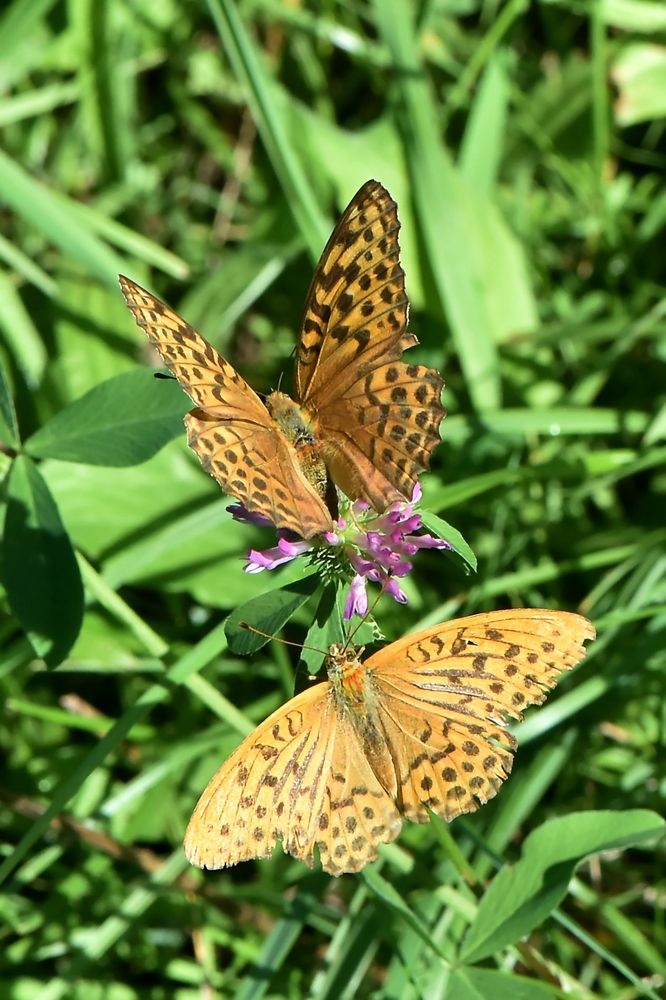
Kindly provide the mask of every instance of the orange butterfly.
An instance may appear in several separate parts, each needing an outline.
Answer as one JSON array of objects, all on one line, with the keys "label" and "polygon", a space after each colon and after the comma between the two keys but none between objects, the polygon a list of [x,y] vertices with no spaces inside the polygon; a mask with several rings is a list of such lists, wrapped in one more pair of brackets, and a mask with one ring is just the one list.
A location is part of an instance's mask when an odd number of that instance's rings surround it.
[{"label": "orange butterfly", "polygon": [[249,510],[267,516],[277,527],[290,529],[305,539],[331,529],[336,508],[335,483],[351,500],[363,499],[380,512],[396,500],[410,499],[419,473],[428,466],[431,451],[439,441],[439,425],[445,413],[440,400],[443,381],[435,370],[401,362],[401,353],[417,343],[416,337],[407,333],[408,306],[398,244],[399,221],[395,202],[382,185],[371,179],[357,192],[335,227],[318,264],[307,297],[295,372],[295,401],[282,392],[272,392],[263,400],[201,335],[164,304],[125,276],[120,276],[121,289],[136,320],[197,407],[185,417],[189,443],[208,472]]},{"label": "orange butterfly", "polygon": [[359,650],[332,645],[326,663],[329,681],[313,685],[276,711],[241,743],[212,779],[197,804],[185,835],[185,853],[194,865],[215,869],[270,855],[278,839],[286,852],[312,866],[316,847],[324,870],[333,875],[358,871],[377,856],[377,845],[395,840],[404,820],[428,822],[430,809],[448,822],[493,797],[511,769],[515,740],[504,728],[508,715],[519,720],[524,707],[542,702],[562,671],[573,668],[585,655],[583,641],[595,638],[595,627],[581,615],[548,610],[518,609],[479,614],[437,625],[392,643],[361,663]]}]

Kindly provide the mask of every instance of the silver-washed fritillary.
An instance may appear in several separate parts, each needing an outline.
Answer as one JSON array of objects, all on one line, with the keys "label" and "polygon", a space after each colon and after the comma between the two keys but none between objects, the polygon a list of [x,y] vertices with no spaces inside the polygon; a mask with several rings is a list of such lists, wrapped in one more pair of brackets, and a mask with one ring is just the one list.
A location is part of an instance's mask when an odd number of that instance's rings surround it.
[{"label": "silver-washed fritillary", "polygon": [[212,779],[197,804],[185,836],[185,852],[192,863],[211,870],[270,855],[278,839],[286,852],[312,866],[316,848],[324,870],[333,875],[358,871],[377,856],[377,845],[395,840],[404,821],[428,822],[430,810],[448,822],[493,797],[510,771],[515,740],[504,728],[508,717],[519,719],[525,706],[541,703],[561,672],[570,669],[585,656],[584,641],[595,637],[593,624],[580,615],[559,611],[519,609],[479,614],[436,625],[392,643],[361,662],[357,649],[332,646],[327,659],[328,681],[311,686],[275,712],[241,743]]}]

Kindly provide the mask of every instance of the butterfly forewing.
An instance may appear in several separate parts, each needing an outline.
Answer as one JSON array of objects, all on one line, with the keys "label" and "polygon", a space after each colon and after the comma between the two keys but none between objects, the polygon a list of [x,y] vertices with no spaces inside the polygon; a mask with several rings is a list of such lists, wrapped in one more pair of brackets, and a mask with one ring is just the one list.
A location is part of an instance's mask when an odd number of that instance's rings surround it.
[{"label": "butterfly forewing", "polygon": [[334,724],[326,684],[319,684],[304,691],[279,709],[246,738],[212,778],[199,801],[186,831],[185,850],[190,861],[200,867],[219,868],[252,858],[269,856],[278,839],[282,840],[286,850],[293,846],[295,855],[312,865],[312,851],[308,852],[308,831],[312,828],[313,816],[320,813],[324,794],[323,771],[328,770],[334,732]]},{"label": "butterfly forewing", "polygon": [[324,503],[304,477],[295,454],[275,424],[262,401],[235,369],[194,329],[163,303],[129,279],[120,276],[121,289],[138,325],[145,330],[151,342],[198,408],[185,417],[189,444],[198,456],[203,466],[220,484],[223,490],[243,502],[247,509],[264,515],[277,525],[292,530],[304,538],[331,528],[331,516]]},{"label": "butterfly forewing", "polygon": [[398,233],[400,228],[396,204],[382,185],[371,179],[358,191],[339,220],[320,258],[307,296],[296,370],[297,398],[304,405],[316,398],[319,403],[337,392],[331,385],[331,378],[338,379],[346,370],[348,364],[364,352],[369,360],[384,357],[396,347],[407,326],[408,302],[405,290],[404,274],[399,259]]},{"label": "butterfly forewing", "polygon": [[440,400],[443,382],[436,371],[400,361],[402,352],[418,342],[407,331],[408,303],[399,255],[397,206],[389,194],[377,181],[369,181],[362,187],[343,214],[322,255],[308,295],[298,357],[296,385],[299,401],[314,419],[322,451],[336,483],[349,497],[366,499],[378,511],[399,499],[410,498],[419,473],[428,466],[432,450],[439,441],[439,425],[445,413]]},{"label": "butterfly forewing", "polygon": [[396,760],[400,762],[399,791],[402,812],[410,821],[428,821],[426,806],[447,820],[473,810],[493,796],[511,769],[514,739],[504,728],[507,717],[519,718],[527,705],[541,703],[562,672],[571,668],[585,656],[583,640],[594,638],[595,630],[588,620],[577,614],[533,609],[520,609],[470,616],[408,636],[373,655],[365,665],[377,684],[379,711]]},{"label": "butterfly forewing", "polygon": [[121,274],[119,279],[123,295],[139,326],[144,329],[150,341],[195,404],[210,414],[226,420],[240,416],[248,421],[261,425],[267,422],[267,410],[257,395],[235,369],[191,326],[176,313],[149,292]]}]

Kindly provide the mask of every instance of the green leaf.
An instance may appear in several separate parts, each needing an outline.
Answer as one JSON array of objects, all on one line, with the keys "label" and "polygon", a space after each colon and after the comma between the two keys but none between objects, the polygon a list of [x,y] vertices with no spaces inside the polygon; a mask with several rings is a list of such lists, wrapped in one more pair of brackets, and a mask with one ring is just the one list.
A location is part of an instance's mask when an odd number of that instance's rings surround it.
[{"label": "green leaf", "polygon": [[270,160],[302,234],[315,261],[327,238],[329,227],[293,144],[289,140],[287,110],[278,85],[266,72],[262,51],[246,29],[236,4],[231,0],[208,0],[208,5],[226,54],[237,76]]},{"label": "green leaf", "polygon": [[375,0],[373,5],[380,33],[401,72],[395,76],[394,90],[400,103],[402,135],[409,152],[408,165],[423,248],[427,254],[438,304],[447,317],[466,380],[467,389],[478,413],[501,405],[501,389],[497,344],[518,331],[529,331],[537,326],[537,311],[529,281],[524,251],[508,228],[494,203],[468,185],[453,164],[441,139],[441,114],[424,65],[422,46],[414,25],[413,6],[403,0]]},{"label": "green leaf", "polygon": [[578,864],[588,855],[603,850],[634,845],[663,833],[666,822],[655,813],[647,810],[629,810],[625,812],[611,811],[580,812],[548,821],[528,836],[524,843],[521,858],[516,864],[504,866],[493,881],[480,902],[476,918],[469,930],[460,956],[467,962],[477,962],[525,936],[542,923],[565,896],[569,882]]},{"label": "green leaf", "polygon": [[57,665],[67,655],[79,632],[83,613],[83,588],[75,555],[60,518],[57,506],[38,470],[26,456],[20,456],[13,464],[9,483],[2,552],[4,583],[12,610],[20,622],[36,652],[51,666]]},{"label": "green leaf", "polygon": [[303,668],[310,676],[319,673],[330,644],[344,642],[345,634],[343,619],[345,583],[328,583],[324,588],[312,623],[309,628],[299,662],[299,671]]},{"label": "green leaf", "polygon": [[20,440],[11,386],[2,357],[0,355],[0,441],[4,441],[13,448],[17,448]]},{"label": "green leaf", "polygon": [[477,560],[473,551],[459,531],[443,519],[428,511],[421,511],[422,523],[433,535],[446,541],[450,544],[454,552],[460,556],[475,573],[477,569]]},{"label": "green leaf", "polygon": [[26,451],[36,457],[107,466],[130,466],[146,461],[174,437],[183,432],[182,416],[192,405],[174,380],[164,380],[157,383],[149,370],[139,370],[121,374],[100,384],[61,411],[31,437],[26,444]]},{"label": "green leaf", "polygon": [[[271,638],[275,636],[296,611],[307,601],[320,585],[319,575],[312,569],[307,576],[284,587],[276,589],[252,599],[239,607],[227,618],[225,630],[230,650],[237,655],[250,655],[264,646]],[[240,627],[240,622],[245,622],[268,634],[263,636]]]},{"label": "green leaf", "polygon": [[615,60],[611,72],[611,76],[620,93],[615,104],[615,116],[619,125],[626,126],[663,117],[666,113],[666,48],[652,44],[637,43],[626,46]]},{"label": "green leaf", "polygon": [[17,366],[22,372],[29,386],[33,389],[40,384],[48,359],[46,349],[34,322],[23,301],[14,283],[4,272],[0,272],[0,298],[2,305],[0,312],[0,324],[7,346],[11,352]]},{"label": "green leaf", "polygon": [[31,0],[31,2],[15,2],[11,4],[5,4],[0,26],[0,61],[5,62],[10,66],[17,49],[29,39],[29,43],[39,27],[39,23],[56,4],[58,0]]},{"label": "green leaf", "polygon": [[492,198],[496,187],[502,155],[510,87],[509,78],[501,58],[495,57],[490,61],[480,82],[476,96],[468,117],[459,157],[459,169],[466,182],[477,194]]},{"label": "green leaf", "polygon": [[526,978],[489,969],[461,967],[453,971],[448,982],[444,1000],[550,1000],[561,996],[560,990],[555,987]]},{"label": "green leaf", "polygon": [[607,24],[631,32],[652,33],[661,30],[666,32],[666,8],[661,0],[601,0],[600,6],[602,19]]},{"label": "green leaf", "polygon": [[363,870],[361,874],[362,879],[374,895],[393,911],[401,916],[430,949],[443,959],[442,954],[434,940],[431,928],[421,920],[418,914],[408,907],[400,894],[387,880],[382,877],[376,865],[371,865]]},{"label": "green leaf", "polygon": [[21,166],[0,149],[0,199],[40,232],[66,255],[82,264],[87,273],[110,285],[115,283],[117,274],[122,270],[122,261],[106,244],[93,235],[87,227],[79,223],[75,213],[71,210],[68,199],[58,194],[36,180]]}]

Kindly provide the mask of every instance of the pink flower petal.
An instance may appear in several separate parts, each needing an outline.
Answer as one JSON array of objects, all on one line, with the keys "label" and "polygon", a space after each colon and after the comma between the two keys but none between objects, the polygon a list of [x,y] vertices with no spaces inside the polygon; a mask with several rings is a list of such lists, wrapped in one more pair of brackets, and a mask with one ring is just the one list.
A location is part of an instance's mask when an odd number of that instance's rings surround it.
[{"label": "pink flower petal", "polygon": [[263,551],[253,550],[249,551],[244,571],[248,573],[257,573],[267,569],[271,570],[295,558],[310,548],[310,543],[306,541],[291,542],[281,537],[277,546]]},{"label": "pink flower petal", "polygon": [[389,580],[385,587],[385,592],[394,598],[398,603],[405,604],[408,602],[407,597],[394,579],[389,579]]},{"label": "pink flower petal", "polygon": [[344,620],[349,620],[356,614],[363,616],[367,614],[368,606],[366,583],[365,578],[359,574],[356,574],[351,583],[343,614]]}]

